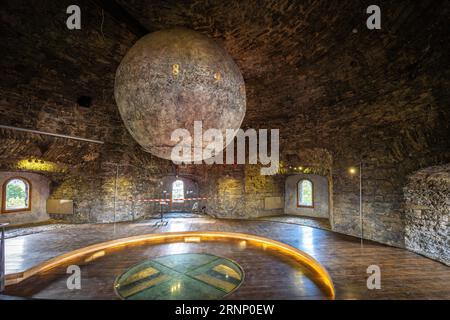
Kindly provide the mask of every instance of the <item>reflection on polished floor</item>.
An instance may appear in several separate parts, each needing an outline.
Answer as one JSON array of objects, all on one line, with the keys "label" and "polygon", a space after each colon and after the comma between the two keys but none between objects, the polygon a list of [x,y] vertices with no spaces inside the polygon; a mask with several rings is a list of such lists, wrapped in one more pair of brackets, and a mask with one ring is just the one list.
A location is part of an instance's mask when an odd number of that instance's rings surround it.
[{"label": "reflection on polished floor", "polygon": [[[163,283],[169,281],[179,275],[202,270],[185,270],[185,266],[177,266],[177,260],[167,261],[167,257],[181,254],[192,253],[213,255],[221,258],[217,262],[224,261],[223,257],[236,263],[245,275],[244,280],[234,292],[230,286],[220,282],[222,297],[226,299],[328,299],[325,289],[320,286],[320,282],[316,275],[293,259],[272,251],[261,250],[261,246],[255,246],[242,241],[225,240],[217,242],[167,243],[152,245],[129,246],[112,250],[93,259],[82,259],[70,262],[81,266],[81,290],[67,290],[66,282],[67,280],[66,265],[49,270],[38,276],[34,276],[20,283],[7,288],[6,294],[17,296],[42,299],[119,299],[113,284],[125,279],[126,284],[139,277],[133,268],[141,266],[146,267],[151,258],[150,266],[157,261],[158,267],[153,270],[154,274],[143,275],[143,282],[155,280],[149,285],[156,285],[158,280],[163,286],[159,288],[176,291],[180,289],[177,282],[166,288]],[[198,280],[210,282],[206,290],[211,291],[211,282],[217,287],[220,283],[212,279],[211,275],[217,276],[217,272],[209,273],[190,273],[190,276],[200,276],[194,284],[199,284]],[[163,298],[161,294],[151,290],[147,298]],[[123,294],[132,296],[133,286],[125,286]],[[159,269],[164,269],[166,274],[159,278],[157,274]],[[142,298],[147,293],[143,291],[141,296],[136,298]],[[136,285],[147,285],[137,281]],[[189,299],[187,295],[178,298]],[[227,262],[226,267],[233,266]],[[197,291],[203,287],[196,286]],[[202,299],[207,298],[200,293]],[[218,292],[214,290],[217,299]],[[239,283],[235,282],[236,288]],[[131,280],[126,279],[131,276]]]},{"label": "reflection on polished floor", "polygon": [[[332,277],[336,291],[336,299],[450,299],[450,274],[447,266],[405,250],[368,242],[361,248],[359,239],[314,228],[290,224],[263,221],[221,220],[206,218],[196,219],[170,219],[168,225],[158,228],[151,222],[86,225],[82,225],[12,238],[6,240],[6,262],[7,274],[23,271],[37,264],[66,252],[101,242],[142,234],[181,231],[193,231],[198,230],[239,232],[267,237],[288,244],[309,254],[324,266]],[[82,289],[68,292],[66,285],[66,270],[53,270],[40,279],[29,279],[20,284],[7,287],[6,294],[39,298],[61,297],[59,298],[118,299],[111,287],[117,277],[136,264],[165,255],[183,253],[206,253],[233,260],[241,266],[245,273],[245,278],[239,288],[225,298],[234,299],[322,299],[327,298],[316,284],[313,277],[288,258],[281,255],[275,255],[249,246],[244,247],[238,242],[201,243],[166,243],[150,246],[139,246],[118,251],[100,258],[82,267]],[[368,290],[366,284],[368,265],[378,264],[382,270],[382,290]],[[440,279],[438,283],[429,280]]]},{"label": "reflection on polished floor", "polygon": [[278,215],[276,216],[259,217],[258,220],[271,221],[276,222],[296,224],[300,225],[305,226],[327,230],[331,230],[330,222],[328,218],[316,218],[303,216],[285,215]]}]

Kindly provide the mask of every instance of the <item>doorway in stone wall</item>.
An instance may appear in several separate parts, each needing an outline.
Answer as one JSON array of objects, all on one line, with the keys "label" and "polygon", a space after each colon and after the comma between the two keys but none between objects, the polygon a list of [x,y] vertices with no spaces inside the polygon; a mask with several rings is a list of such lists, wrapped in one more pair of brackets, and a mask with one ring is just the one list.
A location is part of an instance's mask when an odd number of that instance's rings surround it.
[{"label": "doorway in stone wall", "polygon": [[189,217],[193,214],[198,214],[201,208],[202,204],[201,200],[199,200],[199,193],[198,184],[193,178],[182,176],[168,176],[162,179],[162,191],[161,189],[162,198],[165,199],[163,206],[164,217]]}]

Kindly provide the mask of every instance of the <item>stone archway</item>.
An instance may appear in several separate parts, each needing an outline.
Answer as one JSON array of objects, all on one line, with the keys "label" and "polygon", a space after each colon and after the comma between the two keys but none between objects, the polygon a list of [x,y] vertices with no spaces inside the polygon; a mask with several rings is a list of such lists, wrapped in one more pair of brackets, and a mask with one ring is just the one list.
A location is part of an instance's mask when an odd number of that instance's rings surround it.
[{"label": "stone archway", "polygon": [[[181,175],[177,176],[173,175],[174,176],[167,176],[162,179],[161,188],[160,187],[161,198],[164,198],[164,193],[167,200],[167,208],[163,211],[168,212],[191,212],[194,202],[193,198],[197,198],[199,194],[199,189],[198,184],[195,180]],[[173,185],[175,181],[183,181],[183,201],[172,201]]]}]

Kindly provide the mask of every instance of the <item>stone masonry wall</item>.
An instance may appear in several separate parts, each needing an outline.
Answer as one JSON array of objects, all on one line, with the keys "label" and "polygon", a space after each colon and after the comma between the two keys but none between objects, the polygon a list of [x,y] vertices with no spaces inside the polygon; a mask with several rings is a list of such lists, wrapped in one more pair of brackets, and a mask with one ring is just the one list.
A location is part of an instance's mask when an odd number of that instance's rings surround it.
[{"label": "stone masonry wall", "polygon": [[404,188],[404,196],[406,201],[404,209],[405,215],[405,245],[407,249],[411,250],[450,265],[450,165],[443,165],[420,170],[409,176],[407,185]]},{"label": "stone masonry wall", "polygon": [[[169,2],[117,1],[150,31],[179,26],[191,28],[214,38],[230,53],[244,75],[247,97],[247,111],[242,128],[280,128],[281,156],[288,166],[315,166],[319,158],[322,174],[328,177],[332,188],[330,203],[333,231],[359,236],[359,182],[357,176],[348,175],[348,168],[363,163],[363,229],[365,238],[402,247],[417,242],[409,232],[414,224],[405,217],[403,188],[408,181],[407,176],[420,169],[450,162],[450,152],[448,135],[450,119],[449,98],[448,42],[448,24],[449,8],[444,1],[428,0],[412,2],[383,1],[383,29],[374,31],[364,27],[368,0],[355,3],[332,0],[307,3],[282,1],[260,5],[257,1],[212,3],[208,6],[186,6]],[[76,199],[75,221],[94,222],[128,220],[152,212],[148,204],[131,202],[128,197],[159,195],[158,182],[167,175],[177,175],[177,169],[169,161],[163,161],[143,152],[123,126],[113,96],[115,71],[125,53],[139,37],[123,23],[95,5],[98,1],[79,0],[83,13],[83,30],[68,31],[64,24],[69,0],[7,0],[2,3],[0,22],[3,40],[0,45],[2,78],[0,86],[0,116],[2,124],[102,140],[105,144],[99,145],[0,130],[0,169],[39,172],[52,180],[52,196]],[[264,210],[264,197],[283,196],[285,175],[261,176],[257,167],[228,165],[178,169],[184,174],[197,177],[201,194],[207,194],[217,201],[208,202],[209,213],[219,217],[244,218],[281,213],[283,210]],[[52,162],[65,170],[44,171],[16,167],[17,162],[30,158]],[[93,98],[91,108],[80,107],[76,101],[82,94]],[[318,151],[310,160],[301,161],[305,149]],[[431,213],[428,208],[420,214],[424,217]],[[120,168],[116,183],[116,165]]]}]

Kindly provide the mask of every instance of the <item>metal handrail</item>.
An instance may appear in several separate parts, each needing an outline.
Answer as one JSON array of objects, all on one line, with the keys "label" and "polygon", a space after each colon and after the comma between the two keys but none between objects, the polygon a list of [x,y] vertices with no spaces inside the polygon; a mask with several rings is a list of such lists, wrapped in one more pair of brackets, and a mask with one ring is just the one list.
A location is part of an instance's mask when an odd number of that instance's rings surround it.
[{"label": "metal handrail", "polygon": [[99,144],[104,144],[104,142],[99,140],[85,138],[67,135],[41,131],[37,130],[30,129],[11,126],[4,125],[0,125],[0,129],[14,130],[17,131],[30,133],[35,134],[44,135],[61,138],[69,139],[87,142]]},{"label": "metal handrail", "polygon": [[0,293],[4,291],[5,285],[5,237],[4,233],[5,229],[4,228],[10,224],[8,223],[0,223],[1,234],[0,243]]}]

